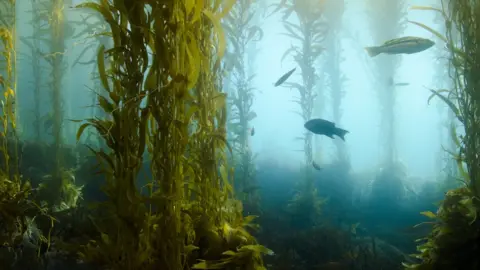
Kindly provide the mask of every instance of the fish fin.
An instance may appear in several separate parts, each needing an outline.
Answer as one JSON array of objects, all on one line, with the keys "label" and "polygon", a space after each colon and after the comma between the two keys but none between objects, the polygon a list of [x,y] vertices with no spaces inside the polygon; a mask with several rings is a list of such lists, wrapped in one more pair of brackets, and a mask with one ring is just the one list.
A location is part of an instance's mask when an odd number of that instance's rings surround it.
[{"label": "fish fin", "polygon": [[345,141],[345,137],[344,136],[348,133],[350,132],[348,131],[340,128],[336,128],[335,132],[335,136],[336,135],[339,137],[344,141]]},{"label": "fish fin", "polygon": [[382,54],[381,47],[375,46],[373,47],[365,47],[365,49],[370,57],[374,57],[380,54],[381,52]]},{"label": "fish fin", "polygon": [[333,135],[335,134],[325,134],[325,136],[330,137],[328,138],[334,139]]}]

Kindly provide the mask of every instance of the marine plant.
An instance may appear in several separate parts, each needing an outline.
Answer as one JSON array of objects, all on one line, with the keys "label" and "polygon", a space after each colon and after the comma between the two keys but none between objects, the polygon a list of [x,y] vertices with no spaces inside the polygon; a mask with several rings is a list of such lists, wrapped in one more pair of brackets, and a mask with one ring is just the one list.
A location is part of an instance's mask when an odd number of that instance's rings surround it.
[{"label": "marine plant", "polygon": [[43,74],[40,61],[42,56],[41,47],[41,39],[45,37],[45,28],[46,24],[45,15],[39,1],[31,1],[31,10],[32,18],[29,23],[32,27],[32,37],[26,37],[20,36],[19,40],[23,42],[30,50],[30,55],[27,56],[30,61],[32,69],[32,83],[34,103],[33,110],[32,109],[34,119],[33,126],[34,139],[39,143],[42,139],[41,109],[42,97],[41,93],[43,81]]},{"label": "marine plant", "polygon": [[[252,226],[253,217],[243,218],[241,203],[232,198],[231,174],[226,153],[226,94],[220,91],[220,67],[226,44],[220,20],[229,12],[235,1],[155,1],[141,2],[104,0],[98,3],[90,2],[80,4],[78,8],[89,8],[101,14],[110,29],[100,35],[110,36],[113,41],[112,49],[101,45],[97,55],[98,72],[105,94],[97,96],[98,105],[104,112],[104,117],[86,119],[78,130],[77,140],[88,126],[93,126],[109,149],[91,149],[97,156],[106,179],[104,190],[109,200],[101,204],[106,215],[93,218],[100,235],[80,248],[81,260],[107,268],[122,269],[264,269],[261,254],[271,252],[257,243],[244,228]],[[147,197],[137,189],[138,174],[145,157],[145,149],[148,153],[152,178],[146,186]]]},{"label": "marine plant", "polygon": [[[385,140],[382,147],[384,150],[382,163],[388,168],[392,166],[396,161],[395,116],[395,86],[389,82],[395,79],[395,71],[399,65],[399,56],[391,55],[378,57],[374,59],[376,70],[374,73],[375,84],[382,110],[381,114],[381,128],[382,136]],[[381,44],[386,41],[402,34],[405,28],[405,0],[370,0],[366,2],[369,12],[370,24],[373,37],[374,44]]]},{"label": "marine plant", "polygon": [[228,127],[232,134],[230,140],[233,151],[233,160],[235,168],[235,187],[237,196],[254,210],[258,206],[259,202],[258,185],[255,180],[254,156],[252,152],[249,140],[254,133],[254,129],[250,122],[256,117],[256,113],[252,109],[255,91],[253,84],[255,74],[249,74],[247,66],[247,50],[249,45],[253,42],[260,40],[263,34],[262,30],[257,26],[252,23],[255,13],[255,4],[249,0],[238,0],[231,10],[225,17],[223,24],[228,40],[228,45],[229,49],[224,59],[225,64],[225,68],[229,75],[225,80],[229,80],[227,91],[228,95],[229,109],[229,120]]},{"label": "marine plant", "polygon": [[[52,1],[42,1],[33,7],[36,8],[43,23],[46,23],[48,27],[38,29],[42,34],[49,30],[49,37],[37,37],[39,42],[44,40],[50,51],[47,53],[42,53],[42,57],[50,68],[50,75],[51,81],[47,83],[52,107],[52,111],[45,117],[39,119],[45,119],[44,126],[48,131],[51,131],[54,162],[54,169],[50,174],[45,176],[44,181],[39,187],[39,199],[48,203],[49,207],[56,211],[75,206],[67,204],[66,201],[74,202],[76,203],[81,187],[76,186],[70,169],[64,168],[63,159],[64,135],[63,137],[64,123],[63,92],[65,91],[62,82],[66,65],[66,61],[64,61],[65,47],[65,39],[67,32],[67,26],[65,18],[65,4],[63,0],[56,0]],[[35,46],[23,39],[24,43],[29,44],[29,47],[35,50]],[[36,67],[42,69],[41,65]],[[73,196],[75,199],[68,199]]]},{"label": "marine plant", "polygon": [[[281,60],[291,55],[296,63],[300,68],[301,74],[301,83],[289,82],[282,83],[285,87],[297,90],[299,95],[298,99],[294,100],[300,107],[300,112],[296,112],[301,118],[305,122],[311,119],[314,107],[316,95],[315,88],[318,76],[314,64],[323,51],[323,43],[326,37],[327,27],[324,17],[324,4],[308,0],[289,0],[278,4],[276,10],[283,12],[282,21],[286,31],[284,34],[296,42],[285,52]],[[319,211],[321,201],[317,196],[317,192],[313,185],[312,164],[313,160],[312,147],[312,133],[306,130],[304,135],[296,139],[303,140],[303,150],[305,157],[305,181],[301,182],[299,190],[289,206],[292,212],[297,214],[304,213],[305,221],[303,224],[308,227],[314,222],[314,218]],[[293,24],[289,19],[292,14],[296,15],[298,22]]]},{"label": "marine plant", "polygon": [[480,68],[480,35],[474,29],[480,28],[480,1],[458,0],[454,1],[444,0],[441,8],[425,7],[413,7],[413,9],[434,11],[440,13],[444,19],[446,31],[445,35],[419,22],[411,22],[434,34],[445,43],[450,56],[449,72],[453,85],[451,89],[430,90],[432,93],[432,97],[441,99],[455,115],[458,127],[462,129],[464,134],[460,136],[453,128],[451,135],[456,145],[456,150],[450,153],[456,162],[460,180],[465,184],[461,187],[448,191],[437,212],[423,212],[423,214],[431,218],[432,231],[417,248],[419,252],[416,256],[422,261],[417,264],[405,264],[406,269],[477,269],[480,264],[478,256],[479,228],[478,224],[480,185],[479,165],[480,161],[479,153],[480,123],[478,106],[480,86],[475,75]]},{"label": "marine plant", "polygon": [[[29,226],[29,219],[41,214],[40,208],[32,201],[31,197],[32,190],[29,182],[22,179],[19,169],[19,164],[18,137],[16,132],[17,124],[15,105],[17,95],[16,63],[17,59],[15,38],[16,36],[16,16],[15,12],[16,4],[13,0],[11,1],[0,1],[0,48],[1,52],[0,63],[0,88],[2,92],[1,98],[0,133],[0,150],[1,154],[0,158],[1,162],[0,173],[0,243],[2,248],[2,255],[5,250],[14,250],[16,256],[21,254],[17,248],[22,242]],[[42,242],[48,242],[48,239],[41,237]],[[8,267],[4,261],[2,267]]]},{"label": "marine plant", "polygon": [[[342,25],[342,17],[344,10],[344,0],[330,0],[326,2],[325,16],[329,27],[329,31],[325,42],[326,44],[326,59],[324,72],[328,74],[327,83],[330,89],[332,98],[333,120],[336,124],[341,123],[342,113],[341,104],[342,106],[342,100],[345,94],[343,90],[343,85],[346,80],[345,76],[340,69],[340,65],[344,58],[342,55],[343,50],[341,44],[340,33]],[[344,163],[348,163],[348,156],[344,142],[337,140],[333,140],[337,149],[337,156],[338,162]]]}]

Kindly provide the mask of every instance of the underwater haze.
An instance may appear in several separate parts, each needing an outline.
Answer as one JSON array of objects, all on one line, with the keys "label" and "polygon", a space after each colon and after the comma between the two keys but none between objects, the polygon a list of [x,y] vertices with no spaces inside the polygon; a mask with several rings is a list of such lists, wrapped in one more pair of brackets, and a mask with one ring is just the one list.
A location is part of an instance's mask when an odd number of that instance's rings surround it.
[{"label": "underwater haze", "polygon": [[[480,5],[479,1],[421,0],[166,0],[162,1],[0,0],[0,88],[3,92],[1,105],[0,206],[0,263],[8,269],[220,269],[271,270],[346,269],[357,270],[410,269],[473,269],[476,261],[463,268],[455,262],[432,262],[433,251],[444,242],[436,242],[450,227],[449,206],[462,203],[462,226],[476,226],[475,193],[476,139],[475,88],[469,72],[474,68],[464,46],[470,33],[465,23]],[[456,225],[456,232],[467,230]]]}]

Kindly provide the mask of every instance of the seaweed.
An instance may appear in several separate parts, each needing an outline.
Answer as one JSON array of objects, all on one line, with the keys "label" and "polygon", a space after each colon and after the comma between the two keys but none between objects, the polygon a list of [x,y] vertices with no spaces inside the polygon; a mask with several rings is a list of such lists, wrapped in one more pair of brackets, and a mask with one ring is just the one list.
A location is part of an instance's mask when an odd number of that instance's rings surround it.
[{"label": "seaweed", "polygon": [[[328,27],[324,17],[324,5],[313,1],[307,1],[293,0],[291,1],[285,1],[277,5],[277,9],[283,12],[282,21],[286,31],[284,34],[298,43],[293,45],[283,54],[282,61],[289,56],[293,56],[293,59],[300,68],[301,72],[301,83],[285,82],[283,86],[297,90],[299,95],[298,99],[294,100],[300,107],[301,112],[294,112],[299,115],[305,123],[312,118],[316,95],[315,88],[318,76],[314,66],[315,61],[320,57],[324,50],[322,45],[326,37]],[[313,160],[312,133],[306,130],[304,135],[296,139],[303,140],[303,150],[305,157],[305,179],[301,182],[296,194],[288,206],[293,213],[300,214],[306,218],[304,226],[309,227],[317,222],[320,206],[324,202],[318,198],[317,192],[313,184],[313,179],[312,164]],[[294,13],[298,19],[299,23],[292,23],[288,21],[289,17]]]},{"label": "seaweed", "polygon": [[419,22],[412,22],[415,24],[434,34],[446,43],[446,47],[449,54],[449,74],[454,86],[446,91],[447,95],[441,95],[438,91],[434,91],[434,95],[441,98],[456,115],[456,121],[463,127],[464,135],[460,136],[455,132],[450,133],[455,144],[455,151],[449,152],[457,164],[459,179],[465,184],[461,187],[448,191],[437,212],[427,214],[431,218],[432,230],[429,236],[419,241],[424,242],[418,246],[419,253],[415,256],[422,261],[417,264],[405,264],[406,269],[475,269],[479,267],[478,252],[479,235],[478,216],[479,210],[478,197],[480,192],[479,183],[479,146],[478,139],[480,135],[478,108],[478,93],[480,86],[474,75],[479,68],[480,59],[478,57],[480,35],[471,28],[478,27],[479,6],[478,2],[459,0],[461,1],[442,1],[442,8],[426,7],[413,7],[413,9],[434,11],[440,13],[444,19],[446,34],[444,35]]},{"label": "seaweed", "polygon": [[[382,147],[386,150],[383,154],[382,161],[388,167],[397,161],[395,145],[395,102],[396,92],[392,85],[387,82],[391,79],[395,77],[395,71],[399,64],[399,57],[390,55],[387,57],[381,57],[375,60],[375,65],[376,69],[374,75],[376,83],[375,87],[377,91],[382,110],[380,114],[382,118],[380,121],[382,126],[381,130],[382,134],[381,138],[386,138]],[[374,43],[381,44],[388,40],[401,34],[406,27],[405,18],[406,13],[404,0],[391,0],[373,1],[373,0],[368,3],[370,23],[374,38]]]},{"label": "seaweed", "polygon": [[[104,116],[86,119],[77,131],[77,141],[88,126],[93,126],[108,148],[91,149],[97,157],[107,181],[103,189],[109,200],[99,204],[109,215],[93,217],[93,221],[99,232],[98,236],[77,248],[82,261],[89,262],[102,267],[118,269],[215,269],[221,268],[264,269],[261,254],[271,252],[258,243],[244,228],[251,226],[252,217],[243,217],[241,203],[233,198],[231,167],[228,163],[226,150],[231,149],[226,140],[226,94],[221,91],[220,66],[227,45],[220,21],[230,10],[235,1],[206,1],[201,3],[172,1],[164,2],[101,1],[100,3],[86,2],[76,7],[90,9],[102,15],[110,29],[100,35],[110,36],[113,42],[111,49],[101,45],[97,55],[99,79],[105,92],[96,97]],[[146,194],[137,189],[139,171],[146,158],[150,163],[151,178],[144,187]]]},{"label": "seaweed", "polygon": [[239,0],[233,7],[224,20],[223,26],[229,41],[228,45],[229,49],[224,60],[224,70],[229,73],[228,82],[225,88],[228,94],[229,116],[228,129],[231,134],[229,140],[234,151],[232,159],[235,167],[235,183],[236,193],[243,202],[251,207],[251,211],[259,212],[259,203],[258,184],[255,180],[254,155],[251,150],[249,138],[253,133],[254,127],[249,123],[258,116],[252,109],[253,102],[256,89],[252,86],[255,74],[248,74],[246,63],[247,48],[252,43],[260,40],[263,34],[262,30],[251,22],[255,14],[253,2],[246,0]]}]

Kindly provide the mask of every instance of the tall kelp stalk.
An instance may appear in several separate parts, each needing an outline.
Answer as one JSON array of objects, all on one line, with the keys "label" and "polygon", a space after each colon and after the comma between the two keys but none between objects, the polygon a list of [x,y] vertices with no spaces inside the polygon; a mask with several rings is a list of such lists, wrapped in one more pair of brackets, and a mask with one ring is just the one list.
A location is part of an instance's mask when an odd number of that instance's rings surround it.
[{"label": "tall kelp stalk", "polygon": [[[343,51],[341,41],[342,16],[344,11],[344,0],[329,0],[327,3],[325,15],[329,26],[329,30],[326,42],[326,59],[324,71],[328,76],[328,82],[332,97],[333,120],[338,126],[341,122],[342,114],[341,104],[342,106],[342,100],[344,96],[343,85],[345,81],[345,75],[341,73],[340,65],[343,60],[342,53]],[[333,140],[337,149],[337,154],[338,162],[343,163],[348,163],[348,156],[344,142],[340,140]]]},{"label": "tall kelp stalk", "polygon": [[[399,56],[389,55],[381,55],[372,60],[375,62],[377,70],[375,78],[375,87],[377,91],[382,110],[381,114],[381,138],[385,139],[381,147],[385,149],[382,162],[387,168],[391,168],[396,161],[395,116],[395,86],[392,82],[395,78],[395,72],[399,64]],[[374,44],[381,44],[386,41],[400,36],[403,32],[405,28],[405,4],[404,0],[368,0],[366,4],[369,10],[369,15],[372,34]]]},{"label": "tall kelp stalk", "polygon": [[[0,88],[3,93],[1,97],[0,132],[0,148],[1,154],[0,158],[1,162],[0,171],[0,242],[4,248],[1,252],[2,258],[2,267],[6,269],[12,266],[22,254],[22,249],[17,248],[22,241],[29,227],[30,220],[40,213],[38,208],[30,197],[32,190],[29,182],[22,180],[19,170],[18,138],[16,132],[17,125],[15,105],[16,101],[16,87],[17,83],[16,76],[16,62],[17,58],[16,49],[16,3],[12,0],[0,0]],[[5,256],[5,252],[14,253],[10,262]],[[39,243],[47,239],[39,236]]]},{"label": "tall kelp stalk", "polygon": [[[327,31],[327,27],[324,16],[324,5],[317,1],[307,0],[292,0],[290,1],[285,1],[277,6],[277,10],[282,10],[282,21],[286,31],[285,35],[293,39],[295,42],[284,54],[281,60],[289,56],[293,56],[293,59],[300,69],[301,77],[301,83],[286,82],[282,85],[288,88],[298,90],[299,98],[293,101],[300,105],[300,112],[296,112],[301,118],[303,122],[311,120],[316,97],[315,88],[318,76],[315,69],[314,64],[317,59],[323,52],[323,43],[326,37]],[[304,221],[295,223],[308,227],[315,223],[319,210],[320,202],[317,196],[317,190],[314,188],[312,166],[313,161],[312,150],[312,133],[306,130],[304,135],[298,139],[303,140],[303,149],[305,156],[305,180],[301,183],[301,187],[289,206],[292,212],[296,215],[301,215]],[[296,14],[297,23],[293,23],[289,21],[292,14]]]},{"label": "tall kelp stalk", "polygon": [[[87,126],[93,126],[105,141],[110,151],[92,149],[100,160],[107,181],[104,189],[109,199],[99,211],[106,211],[109,217],[96,216],[95,222],[101,234],[95,241],[85,245],[80,253],[83,260],[111,269],[218,269],[222,268],[263,269],[261,253],[270,251],[257,243],[243,227],[251,225],[252,217],[242,218],[241,202],[233,200],[226,154],[226,95],[219,91],[221,81],[219,68],[226,45],[220,21],[229,11],[234,2],[208,1],[197,2],[163,1],[135,2],[125,0],[112,3],[107,1],[83,3],[77,7],[92,9],[100,13],[109,25],[110,31],[104,34],[113,38],[113,47],[108,49],[101,45],[97,57],[100,79],[107,95],[98,95],[98,102],[106,117],[88,119],[78,129],[77,140]],[[150,171],[152,178],[146,186],[150,195],[144,196],[136,187],[138,174],[143,162],[145,148],[151,157]],[[105,66],[105,57],[109,58],[109,65]]]},{"label": "tall kelp stalk", "polygon": [[62,126],[64,112],[62,106],[62,81],[64,72],[65,64],[63,60],[65,50],[64,37],[64,28],[65,24],[64,19],[64,4],[63,0],[53,0],[51,4],[50,26],[51,28],[51,46],[50,57],[47,61],[51,64],[52,69],[51,76],[52,80],[51,99],[53,112],[52,123],[52,128],[54,143],[54,154],[56,158],[56,166],[54,174],[54,178],[61,179],[60,172],[61,172],[62,162],[61,149],[63,145]]},{"label": "tall kelp stalk", "polygon": [[[39,199],[46,202],[55,211],[64,209],[76,206],[79,197],[81,192],[81,188],[74,185],[74,180],[73,171],[65,168],[63,162],[63,148],[64,144],[63,127],[64,118],[63,103],[63,93],[65,90],[62,86],[62,81],[66,68],[66,64],[64,60],[65,48],[66,25],[65,14],[65,6],[63,0],[56,0],[52,1],[40,1],[35,7],[40,14],[43,23],[45,23],[39,31],[43,33],[49,30],[50,34],[50,38],[39,37],[38,41],[44,41],[46,46],[50,49],[48,53],[42,53],[43,59],[49,64],[51,81],[46,84],[49,91],[52,110],[49,114],[44,117],[43,125],[46,132],[51,131],[52,139],[52,154],[54,157],[54,168],[51,174],[44,178],[45,182],[41,184],[39,191]],[[33,49],[34,45],[30,44]]]},{"label": "tall kelp stalk", "polygon": [[[421,263],[412,265],[405,265],[409,269],[476,269],[480,266],[479,249],[480,222],[478,218],[480,211],[479,199],[480,193],[480,158],[478,154],[480,150],[480,83],[476,75],[480,72],[480,33],[476,30],[480,28],[480,1],[460,0],[444,0],[442,9],[423,7],[414,7],[414,9],[433,10],[443,15],[445,21],[446,35],[441,34],[418,22],[414,23],[433,33],[445,42],[450,54],[450,73],[453,83],[452,89],[436,90],[431,90],[433,96],[445,102],[455,115],[457,123],[463,128],[464,136],[452,131],[452,136],[456,143],[457,151],[451,153],[456,161],[459,174],[465,186],[448,191],[436,214],[431,212],[422,212],[432,219],[433,229],[426,241],[418,247]],[[458,33],[460,42],[456,42],[455,34]]]},{"label": "tall kelp stalk", "polygon": [[253,211],[258,205],[259,201],[257,184],[255,180],[255,175],[254,156],[252,152],[249,140],[254,133],[254,129],[250,122],[256,117],[256,113],[252,109],[255,91],[253,84],[253,80],[256,74],[249,73],[247,65],[247,50],[249,45],[254,42],[260,40],[263,34],[261,30],[258,26],[252,24],[252,20],[255,15],[255,9],[251,0],[238,0],[231,10],[226,16],[223,24],[229,43],[228,55],[224,58],[229,71],[230,88],[226,90],[229,96],[229,129],[232,133],[231,144],[234,152],[233,159],[235,170],[235,187],[237,192],[237,196],[244,202],[246,207]]},{"label": "tall kelp stalk", "polygon": [[39,0],[32,0],[30,13],[33,15],[29,24],[32,26],[32,36],[28,37],[18,37],[22,42],[29,47],[30,51],[29,57],[32,69],[32,76],[31,80],[33,91],[33,100],[34,104],[32,112],[34,120],[33,123],[33,133],[34,139],[38,144],[42,139],[42,127],[41,123],[42,121],[41,112],[43,95],[41,94],[44,74],[42,71],[41,62],[42,55],[41,48],[41,39],[45,37],[44,31],[46,23],[43,23],[42,18],[42,7]]}]

